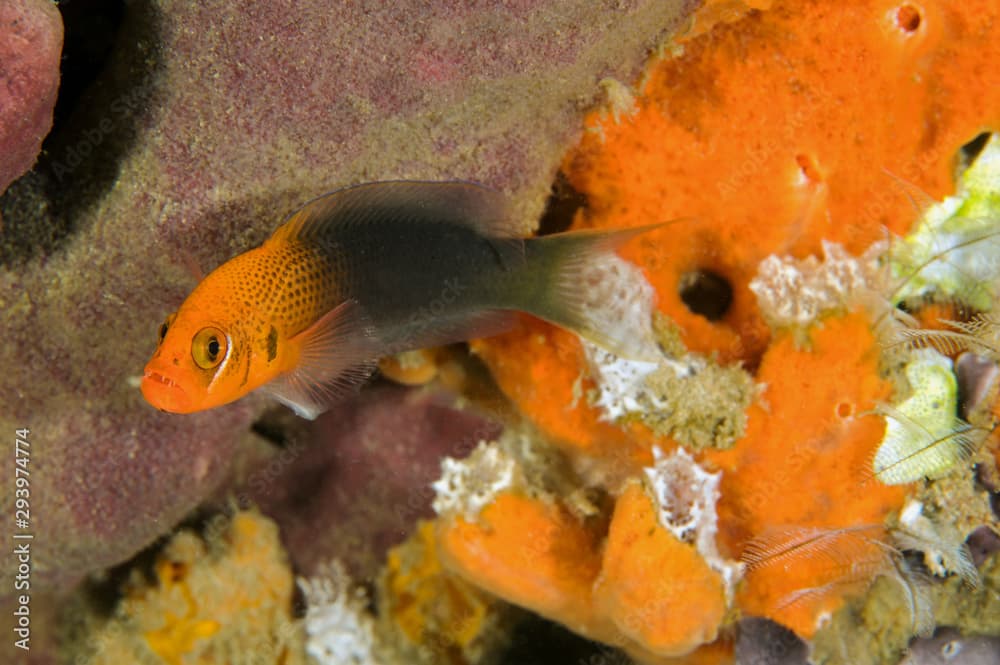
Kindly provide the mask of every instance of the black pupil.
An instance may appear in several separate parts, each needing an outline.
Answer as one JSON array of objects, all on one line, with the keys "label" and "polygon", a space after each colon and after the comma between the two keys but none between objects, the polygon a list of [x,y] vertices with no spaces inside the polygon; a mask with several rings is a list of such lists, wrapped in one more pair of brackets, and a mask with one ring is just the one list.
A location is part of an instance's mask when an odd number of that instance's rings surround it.
[{"label": "black pupil", "polygon": [[220,350],[220,346],[217,338],[214,337],[209,340],[207,347],[209,358],[213,360],[218,356]]}]

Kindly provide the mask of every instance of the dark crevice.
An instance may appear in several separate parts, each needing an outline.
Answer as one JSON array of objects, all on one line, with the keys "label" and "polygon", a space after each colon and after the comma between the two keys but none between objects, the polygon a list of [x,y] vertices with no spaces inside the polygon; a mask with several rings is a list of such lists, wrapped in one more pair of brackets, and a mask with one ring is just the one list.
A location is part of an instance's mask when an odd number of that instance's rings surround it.
[{"label": "dark crevice", "polygon": [[982,132],[962,146],[960,150],[960,154],[961,160],[966,166],[974,161],[982,151],[987,143],[991,135],[991,132]]},{"label": "dark crevice", "polygon": [[538,235],[548,235],[565,231],[569,229],[578,210],[586,205],[586,197],[571,186],[563,173],[559,171],[553,184],[551,193],[539,223]]},{"label": "dark crevice", "polygon": [[922,19],[921,15],[918,9],[911,5],[907,4],[899,7],[896,12],[896,22],[898,27],[903,31],[907,33],[914,33],[920,26]]},{"label": "dark crevice", "polygon": [[112,52],[116,36],[123,20],[125,8],[124,0],[72,0],[58,4],[64,27],[64,37],[58,98],[55,107],[52,133],[57,134],[79,102],[83,94],[97,79],[104,68]]},{"label": "dark crevice", "polygon": [[732,288],[726,278],[709,270],[696,270],[686,273],[681,277],[679,285],[679,294],[681,299],[691,312],[702,316],[711,321],[717,321],[724,317],[732,303],[733,295]]},{"label": "dark crevice", "polygon": [[624,654],[608,646],[587,640],[572,633],[558,624],[533,616],[527,616],[513,632],[511,643],[497,661],[502,665],[578,665],[596,663],[603,665],[629,665],[633,661]]},{"label": "dark crevice", "polygon": [[303,420],[295,416],[291,410],[281,406],[277,406],[263,413],[251,426],[251,431],[277,448],[287,448],[294,442],[299,440],[306,436],[308,428],[303,425]]},{"label": "dark crevice", "polygon": [[108,192],[118,178],[120,165],[138,137],[138,117],[153,105],[154,82],[158,79],[160,18],[153,8],[127,4],[122,0],[74,0],[59,4],[64,23],[64,41],[59,92],[54,112],[53,129],[42,143],[42,151],[32,171],[13,183],[0,198],[1,233],[0,238],[0,265],[14,266],[54,253],[79,226],[87,211]]}]

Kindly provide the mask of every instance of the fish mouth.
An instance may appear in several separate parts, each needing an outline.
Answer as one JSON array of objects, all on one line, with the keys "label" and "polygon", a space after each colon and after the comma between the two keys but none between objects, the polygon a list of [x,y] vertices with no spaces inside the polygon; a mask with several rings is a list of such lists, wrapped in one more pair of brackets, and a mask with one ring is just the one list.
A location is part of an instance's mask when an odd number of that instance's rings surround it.
[{"label": "fish mouth", "polygon": [[140,389],[145,399],[153,406],[163,411],[181,413],[189,411],[189,400],[183,389],[179,383],[166,374],[146,368],[140,383]]},{"label": "fish mouth", "polygon": [[143,376],[143,381],[147,380],[166,385],[167,387],[180,389],[180,386],[175,381],[164,375],[154,371],[146,370]]}]

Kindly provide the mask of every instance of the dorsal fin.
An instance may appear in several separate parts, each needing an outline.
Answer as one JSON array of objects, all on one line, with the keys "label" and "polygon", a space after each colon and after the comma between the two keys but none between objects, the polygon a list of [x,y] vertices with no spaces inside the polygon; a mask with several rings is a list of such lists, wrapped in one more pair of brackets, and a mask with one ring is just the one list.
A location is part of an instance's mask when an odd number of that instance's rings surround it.
[{"label": "dorsal fin", "polygon": [[275,231],[269,242],[292,240],[315,240],[321,238],[327,229],[343,223],[366,224],[389,220],[408,220],[415,224],[449,223],[469,227],[493,238],[511,238],[520,236],[518,225],[509,215],[505,198],[501,193],[478,184],[461,181],[384,181],[351,186],[322,196],[311,201],[290,216],[282,226]]}]

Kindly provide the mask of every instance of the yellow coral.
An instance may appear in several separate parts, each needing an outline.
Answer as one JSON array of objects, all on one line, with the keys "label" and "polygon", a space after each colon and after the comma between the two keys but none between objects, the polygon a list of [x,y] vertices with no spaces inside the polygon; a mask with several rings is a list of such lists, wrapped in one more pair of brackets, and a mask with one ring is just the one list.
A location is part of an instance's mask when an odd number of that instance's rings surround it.
[{"label": "yellow coral", "polygon": [[305,663],[300,623],[291,615],[294,581],[274,523],[254,511],[241,511],[228,518],[220,516],[209,522],[202,535],[187,530],[177,533],[158,555],[154,564],[155,585],[135,575],[111,621],[92,635],[93,662],[117,665],[122,662],[179,665],[208,665],[217,663],[294,665]]},{"label": "yellow coral", "polygon": [[510,623],[510,611],[503,603],[443,569],[439,560],[433,522],[421,521],[412,537],[390,551],[381,583],[381,597],[382,613],[412,644],[429,652],[431,663],[477,663],[484,652],[496,647],[502,636],[501,628]]}]

